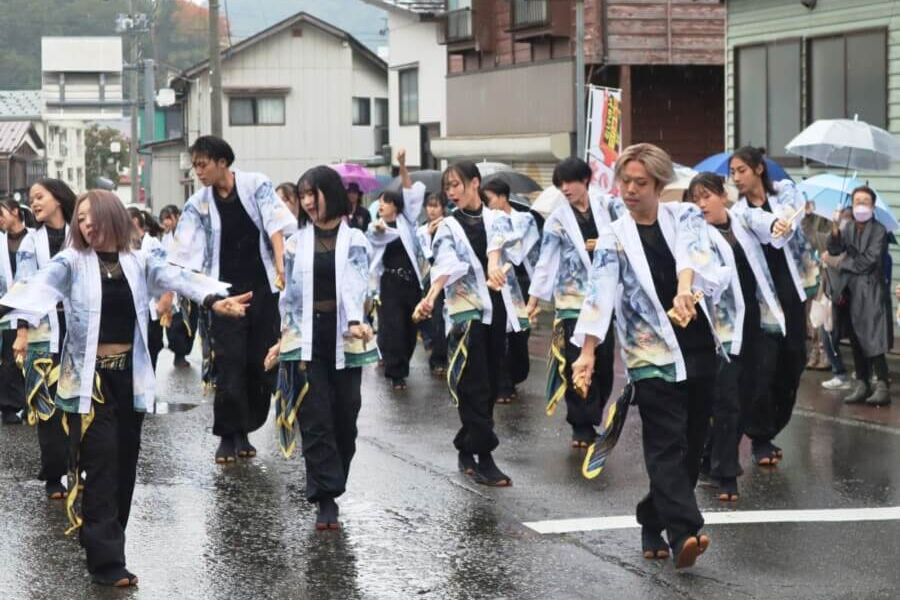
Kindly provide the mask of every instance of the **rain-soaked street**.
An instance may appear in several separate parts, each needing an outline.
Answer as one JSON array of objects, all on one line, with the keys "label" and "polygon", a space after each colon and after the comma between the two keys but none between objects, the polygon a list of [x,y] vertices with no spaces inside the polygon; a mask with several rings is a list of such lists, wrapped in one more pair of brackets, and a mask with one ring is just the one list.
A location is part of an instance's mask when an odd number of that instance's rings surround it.
[{"label": "rain-soaked street", "polygon": [[[900,593],[900,510],[856,511],[900,506],[900,420],[897,409],[840,408],[836,394],[819,391],[820,374],[807,374],[795,419],[780,439],[786,460],[774,471],[749,466],[749,447],[742,447],[741,501],[733,508],[721,506],[711,489],[699,486],[697,493],[703,511],[764,511],[743,516],[741,524],[712,524],[707,527],[713,546],[692,571],[676,572],[670,562],[646,562],[640,555],[639,530],[597,518],[631,515],[647,484],[640,448],[640,423],[635,409],[603,475],[591,481],[581,478],[579,456],[568,448],[569,434],[562,411],[550,419],[543,414],[544,362],[534,358],[531,377],[519,402],[495,409],[501,443],[497,461],[515,480],[512,489],[483,489],[458,474],[451,440],[459,421],[442,384],[429,376],[422,351],[417,352],[408,391],[395,394],[374,368],[365,371],[358,449],[346,495],[340,499],[343,531],[314,533],[314,508],[305,502],[303,459],[284,460],[277,450],[271,421],[251,436],[260,456],[226,468],[214,465],[211,397],[198,394],[197,355],[190,370],[173,371],[168,350],[160,356],[160,413],[147,417],[127,547],[129,566],[140,578],[140,588],[122,591],[91,586],[76,539],[63,536],[66,521],[62,505],[46,501],[37,480],[37,444],[34,431],[25,426],[0,427],[0,504],[5,533],[0,538],[0,595],[3,599],[124,598],[411,598],[658,599],[681,598],[742,599],[897,598]],[[820,509],[817,513],[773,512]]]}]

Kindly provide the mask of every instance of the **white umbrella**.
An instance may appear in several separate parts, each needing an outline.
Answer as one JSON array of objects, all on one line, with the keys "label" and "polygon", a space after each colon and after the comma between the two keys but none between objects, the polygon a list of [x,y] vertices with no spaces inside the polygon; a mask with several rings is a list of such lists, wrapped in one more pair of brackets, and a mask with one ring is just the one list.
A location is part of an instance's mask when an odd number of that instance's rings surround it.
[{"label": "white umbrella", "polygon": [[531,205],[531,209],[537,212],[546,218],[559,206],[566,201],[565,197],[555,186],[549,186],[541,192]]},{"label": "white umbrella", "polygon": [[483,161],[475,164],[479,170],[482,179],[497,172],[504,171],[511,171],[513,170],[511,166],[504,163]]},{"label": "white umbrella", "polygon": [[785,148],[789,152],[824,164],[857,170],[889,170],[891,161],[900,160],[900,142],[889,132],[859,120],[839,119],[824,119],[816,121],[791,140]]}]

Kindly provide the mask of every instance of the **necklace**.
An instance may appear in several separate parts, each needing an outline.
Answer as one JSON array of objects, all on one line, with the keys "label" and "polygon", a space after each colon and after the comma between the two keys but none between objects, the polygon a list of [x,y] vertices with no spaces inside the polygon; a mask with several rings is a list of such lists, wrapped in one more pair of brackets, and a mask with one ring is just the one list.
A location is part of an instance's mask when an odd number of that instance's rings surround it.
[{"label": "necklace", "polygon": [[483,212],[475,214],[473,214],[469,212],[464,209],[460,208],[459,210],[461,211],[463,215],[469,218],[474,219],[482,219],[483,217]]},{"label": "necklace", "polygon": [[113,273],[117,271],[118,265],[118,261],[110,268],[103,260],[98,260],[99,264],[101,268],[106,275],[107,279],[113,279]]}]

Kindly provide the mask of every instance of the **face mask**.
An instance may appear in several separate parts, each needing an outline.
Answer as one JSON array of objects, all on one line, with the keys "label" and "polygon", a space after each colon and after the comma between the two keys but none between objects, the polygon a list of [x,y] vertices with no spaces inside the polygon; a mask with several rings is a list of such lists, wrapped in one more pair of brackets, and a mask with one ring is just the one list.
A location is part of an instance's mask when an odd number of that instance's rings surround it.
[{"label": "face mask", "polygon": [[872,219],[873,213],[873,209],[867,206],[863,205],[857,205],[853,207],[853,215],[855,220],[862,223],[867,222]]}]

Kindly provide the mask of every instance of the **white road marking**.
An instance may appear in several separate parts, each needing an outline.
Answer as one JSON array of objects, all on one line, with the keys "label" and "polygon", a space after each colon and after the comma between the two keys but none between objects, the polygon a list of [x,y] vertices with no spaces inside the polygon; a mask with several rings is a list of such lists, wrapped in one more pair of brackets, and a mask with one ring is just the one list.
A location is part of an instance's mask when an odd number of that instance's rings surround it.
[{"label": "white road marking", "polygon": [[[849,522],[900,520],[900,506],[892,507],[836,509],[804,510],[773,510],[710,512],[703,514],[706,525],[725,525],[767,523]],[[620,516],[550,520],[522,523],[527,527],[540,534],[555,534],[635,528],[639,526],[634,516]]]}]

